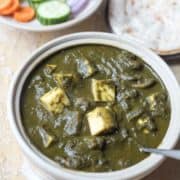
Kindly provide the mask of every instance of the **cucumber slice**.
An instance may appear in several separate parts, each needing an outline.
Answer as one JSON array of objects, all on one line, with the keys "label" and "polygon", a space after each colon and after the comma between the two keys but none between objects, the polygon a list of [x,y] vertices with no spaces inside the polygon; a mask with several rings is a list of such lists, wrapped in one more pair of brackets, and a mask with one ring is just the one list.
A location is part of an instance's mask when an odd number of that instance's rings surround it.
[{"label": "cucumber slice", "polygon": [[[37,8],[42,1],[42,0],[41,1],[40,0],[37,0],[37,1],[35,0],[33,1],[33,0],[28,0],[28,2],[30,6],[35,9],[34,9],[36,11]],[[45,0],[43,0],[44,2]],[[35,1],[36,1],[36,2]],[[39,1],[39,2],[38,1]]]},{"label": "cucumber slice", "polygon": [[31,0],[33,4],[34,3],[38,3],[46,1],[47,0]]},{"label": "cucumber slice", "polygon": [[33,7],[33,4],[31,0],[27,0],[29,5],[32,7]]},{"label": "cucumber slice", "polygon": [[51,0],[53,1],[48,1],[41,3],[37,9],[37,17],[41,24],[42,23],[44,25],[51,25],[60,23],[66,21],[70,17],[71,11],[69,6],[68,5],[57,0]]}]

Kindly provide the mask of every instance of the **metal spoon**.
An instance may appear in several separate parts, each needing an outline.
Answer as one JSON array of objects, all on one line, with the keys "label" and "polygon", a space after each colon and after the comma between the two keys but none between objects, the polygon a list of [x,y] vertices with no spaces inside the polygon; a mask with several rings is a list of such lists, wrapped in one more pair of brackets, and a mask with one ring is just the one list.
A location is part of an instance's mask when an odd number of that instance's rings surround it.
[{"label": "metal spoon", "polygon": [[180,160],[180,150],[168,150],[160,149],[150,148],[140,147],[139,149],[142,153],[142,151],[145,152],[158,154],[171,158],[178,160]]}]

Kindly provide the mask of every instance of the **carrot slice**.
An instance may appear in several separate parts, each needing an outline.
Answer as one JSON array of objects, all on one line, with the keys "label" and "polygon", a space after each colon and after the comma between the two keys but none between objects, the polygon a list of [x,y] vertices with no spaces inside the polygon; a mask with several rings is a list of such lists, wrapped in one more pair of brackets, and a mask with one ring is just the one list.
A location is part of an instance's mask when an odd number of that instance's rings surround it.
[{"label": "carrot slice", "polygon": [[5,9],[11,5],[12,1],[13,0],[0,0],[0,11],[1,11]]},{"label": "carrot slice", "polygon": [[14,13],[13,18],[14,16],[14,19],[20,22],[28,22],[32,20],[35,16],[35,12],[33,8],[29,7],[21,7],[20,9],[15,12]]},{"label": "carrot slice", "polygon": [[0,10],[0,15],[11,15],[12,14],[18,9],[20,5],[19,0],[12,0],[12,4],[8,7],[1,11]]}]

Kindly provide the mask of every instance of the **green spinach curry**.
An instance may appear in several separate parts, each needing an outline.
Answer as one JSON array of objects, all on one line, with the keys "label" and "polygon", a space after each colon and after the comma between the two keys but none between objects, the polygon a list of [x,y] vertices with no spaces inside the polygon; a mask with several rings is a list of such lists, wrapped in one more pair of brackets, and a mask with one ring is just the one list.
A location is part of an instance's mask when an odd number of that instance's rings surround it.
[{"label": "green spinach curry", "polygon": [[33,144],[44,154],[64,167],[72,169],[90,172],[100,172],[120,170],[135,164],[147,157],[149,155],[139,151],[139,146],[152,147],[157,147],[161,142],[167,130],[170,118],[170,106],[167,92],[162,82],[152,69],[138,57],[127,51],[108,46],[98,45],[83,45],[63,50],[49,57],[34,70],[29,77],[24,87],[21,102],[21,112],[23,125],[28,136]]}]

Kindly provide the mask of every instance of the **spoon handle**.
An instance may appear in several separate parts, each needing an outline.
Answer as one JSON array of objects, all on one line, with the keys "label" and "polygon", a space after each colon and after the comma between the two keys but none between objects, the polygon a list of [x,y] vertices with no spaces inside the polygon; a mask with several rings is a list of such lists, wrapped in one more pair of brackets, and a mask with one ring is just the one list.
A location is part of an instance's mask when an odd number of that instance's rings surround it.
[{"label": "spoon handle", "polygon": [[147,148],[141,147],[141,149],[140,147],[141,151],[152,153],[163,155],[167,157],[169,157],[175,159],[180,160],[180,150],[167,150],[161,149]]}]

